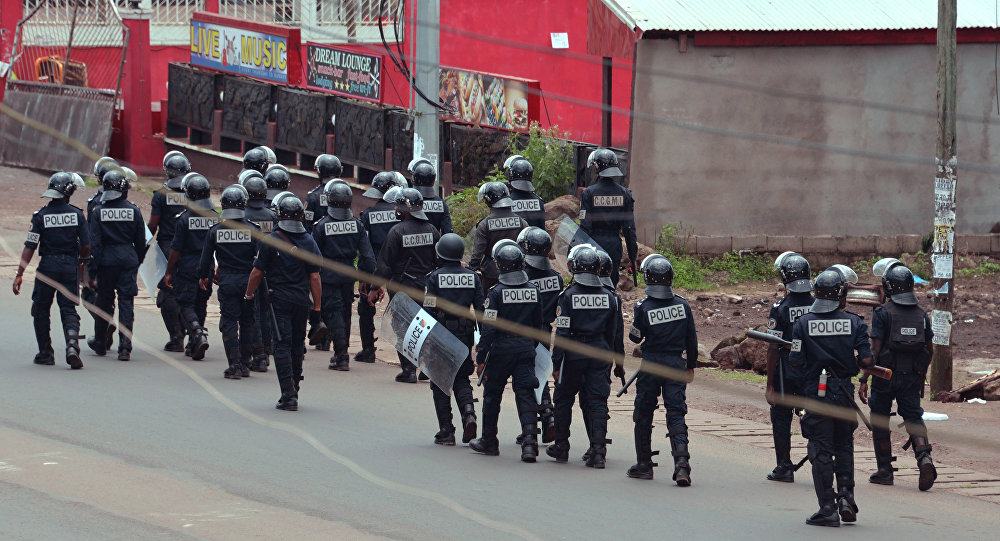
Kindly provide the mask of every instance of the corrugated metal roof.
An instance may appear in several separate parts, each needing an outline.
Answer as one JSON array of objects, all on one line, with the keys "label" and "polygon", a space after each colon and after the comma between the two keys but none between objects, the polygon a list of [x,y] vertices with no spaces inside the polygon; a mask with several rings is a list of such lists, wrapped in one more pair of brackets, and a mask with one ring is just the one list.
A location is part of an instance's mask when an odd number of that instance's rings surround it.
[{"label": "corrugated metal roof", "polygon": [[[896,30],[928,29],[937,27],[937,0],[601,0],[627,25],[637,27],[641,30],[692,31],[739,31]],[[993,28],[997,27],[996,0],[958,0],[958,28]]]}]

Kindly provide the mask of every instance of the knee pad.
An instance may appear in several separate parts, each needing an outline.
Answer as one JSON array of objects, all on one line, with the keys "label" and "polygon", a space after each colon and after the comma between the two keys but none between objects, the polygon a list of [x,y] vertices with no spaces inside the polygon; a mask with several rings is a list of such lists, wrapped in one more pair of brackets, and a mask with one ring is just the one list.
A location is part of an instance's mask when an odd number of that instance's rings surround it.
[{"label": "knee pad", "polygon": [[829,466],[833,464],[832,458],[830,454],[821,451],[819,445],[811,441],[807,444],[807,455],[809,459],[813,464],[821,466]]}]

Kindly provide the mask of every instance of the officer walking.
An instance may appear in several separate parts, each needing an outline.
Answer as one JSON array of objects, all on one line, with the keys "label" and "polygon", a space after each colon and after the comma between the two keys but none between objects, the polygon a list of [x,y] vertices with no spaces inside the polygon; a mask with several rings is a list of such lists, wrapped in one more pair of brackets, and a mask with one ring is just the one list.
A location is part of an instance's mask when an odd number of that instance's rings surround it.
[{"label": "officer walking", "polygon": [[[50,332],[50,310],[54,296],[58,293],[57,299],[66,347],[66,362],[73,370],[82,368],[79,345],[80,318],[76,310],[80,279],[86,261],[90,255],[90,235],[83,211],[69,204],[70,198],[77,188],[83,186],[82,180],[77,180],[71,173],[59,172],[50,177],[47,188],[40,197],[51,199],[48,203],[32,215],[13,287],[13,293],[19,296],[25,270],[37,248],[41,257],[37,270],[38,275],[33,288],[31,313],[39,351],[34,358],[34,364],[53,365],[55,361]],[[66,289],[73,298],[69,297],[41,279],[41,275],[47,277]]]},{"label": "officer walking", "polygon": [[516,242],[517,237],[521,230],[528,226],[527,222],[512,212],[513,204],[507,186],[500,182],[495,181],[484,184],[480,191],[481,200],[490,208],[490,214],[478,222],[474,230],[473,250],[468,267],[474,271],[479,271],[482,276],[484,287],[488,290],[497,284],[499,271],[496,264],[491,257],[494,247],[500,240],[508,239]]},{"label": "officer walking", "polygon": [[[696,329],[690,306],[686,300],[672,292],[673,268],[668,258],[658,257],[646,261],[644,268],[647,296],[635,306],[633,323],[628,338],[635,343],[641,343],[642,363],[636,385],[636,395],[634,405],[634,432],[637,461],[627,472],[628,477],[638,479],[654,479],[651,442],[653,416],[662,395],[666,412],[667,425],[674,465],[673,479],[679,487],[687,487],[691,484],[686,415],[686,385],[693,379],[698,353]],[[658,366],[686,372],[686,376],[681,380],[664,376],[653,369]]]},{"label": "officer walking", "polygon": [[603,358],[594,358],[564,350],[559,344],[554,347],[552,358],[556,383],[554,394],[555,410],[555,443],[547,447],[547,454],[561,464],[568,460],[570,428],[573,404],[578,393],[584,411],[588,414],[583,421],[590,426],[590,447],[586,463],[588,467],[604,469],[605,463],[609,412],[607,402],[610,391],[611,358],[618,324],[615,320],[621,316],[615,297],[604,288],[598,275],[600,264],[596,251],[590,247],[577,250],[570,268],[574,282],[560,295],[556,311],[556,336],[607,351],[608,355]]},{"label": "officer walking", "polygon": [[[164,283],[175,291],[189,339],[185,354],[196,360],[202,360],[209,346],[207,333],[204,327],[207,314],[207,304],[212,292],[211,283],[202,289],[199,283],[199,266],[209,230],[219,222],[210,195],[212,189],[207,178],[198,173],[190,173],[183,178],[184,189],[187,196],[189,208],[179,215],[175,228]],[[210,264],[210,272],[214,272],[214,264]]]},{"label": "officer walking", "polygon": [[[325,208],[326,215],[316,222],[312,233],[321,254],[325,258],[354,269],[356,259],[361,272],[372,273],[375,268],[375,257],[369,241],[369,236],[361,221],[352,215],[353,193],[351,187],[342,181],[332,179],[326,184],[324,197],[327,204]],[[323,267],[320,271],[322,284],[322,318],[332,334],[334,353],[330,360],[329,368],[333,370],[349,371],[349,363],[347,326],[344,319],[350,317],[350,309],[353,304],[355,278]]]},{"label": "officer walking", "polygon": [[[378,256],[375,275],[412,288],[422,289],[426,286],[427,277],[436,267],[436,258],[435,245],[440,238],[438,231],[429,221],[423,210],[423,200],[420,192],[412,188],[406,188],[388,192],[385,197],[395,200],[395,208],[400,222],[392,227]],[[417,382],[416,367],[402,355],[398,354],[401,366],[401,371],[394,380],[403,383],[413,383]],[[369,291],[368,300],[373,306],[376,299],[383,295],[380,287]],[[390,291],[390,298],[395,294]]]},{"label": "officer walking", "polygon": [[[850,379],[858,373],[858,367],[870,367],[874,365],[866,325],[861,317],[842,310],[846,303],[846,285],[840,273],[828,269],[817,276],[814,286],[815,300],[809,313],[801,315],[793,325],[791,338],[793,343],[788,362],[792,369],[803,374],[803,396],[808,399],[820,401],[833,406],[852,408],[854,390]],[[813,481],[820,507],[806,522],[811,525],[838,527],[841,521],[854,523],[858,510],[854,497],[854,456],[853,435],[858,423],[814,413],[808,410],[799,423],[808,442],[808,456],[812,466]],[[835,474],[839,493],[832,488]]]},{"label": "officer walking", "polygon": [[[378,259],[389,231],[399,222],[395,203],[382,200],[387,192],[392,188],[397,186],[393,172],[382,172],[375,175],[371,182],[371,187],[361,195],[376,202],[360,214],[360,220],[367,231],[376,261]],[[353,357],[356,362],[375,363],[374,315],[376,311],[375,302],[368,299],[369,285],[359,281],[358,290],[360,296],[357,308],[362,349]],[[346,334],[350,336],[350,313],[345,316]]]},{"label": "officer walking", "polygon": [[924,491],[931,489],[938,474],[930,455],[931,449],[920,403],[926,374],[932,350],[933,333],[928,316],[920,306],[913,292],[914,280],[912,272],[900,263],[887,270],[883,277],[884,290],[889,299],[874,310],[870,337],[876,365],[894,370],[890,381],[876,378],[871,387],[871,397],[868,399],[868,375],[864,374],[860,379],[859,396],[863,403],[870,404],[873,426],[873,439],[878,470],[869,477],[872,484],[893,485],[894,471],[889,425],[888,421],[893,400],[910,436],[907,445],[912,445],[919,469],[919,490]]},{"label": "officer walking", "polygon": [[[120,165],[111,157],[106,156],[99,159],[95,162],[93,173],[97,181],[98,185],[97,193],[88,200],[86,206],[86,217],[89,228],[93,221],[94,213],[95,209],[99,208],[104,188],[103,183],[103,177],[106,172],[115,169],[120,169]],[[96,306],[97,298],[96,289],[91,287],[89,282],[82,287],[80,296],[82,300]],[[113,322],[107,326],[107,333],[104,339],[107,348],[110,348],[113,343],[115,328]],[[94,320],[95,326],[100,317],[96,313],[88,310]]]},{"label": "officer walking", "polygon": [[511,378],[519,420],[522,426],[521,461],[535,463],[538,453],[537,403],[533,394],[539,383],[535,374],[535,350],[538,342],[534,339],[500,330],[491,325],[491,321],[504,320],[538,329],[542,326],[543,316],[538,289],[530,283],[524,269],[525,255],[515,243],[498,248],[495,263],[499,271],[498,284],[490,289],[484,303],[484,317],[477,353],[477,373],[483,376],[483,422],[482,437],[471,442],[470,448],[479,453],[494,456],[499,455],[498,422],[502,397],[507,381]]},{"label": "officer walking", "polygon": [[[243,186],[236,184],[225,189],[221,195],[222,221],[209,228],[198,266],[199,288],[206,292],[213,280],[218,286],[218,297],[220,308],[220,326],[228,367],[223,374],[225,378],[237,380],[250,375],[249,365],[242,363],[251,356],[251,349],[256,342],[255,310],[252,302],[244,300],[245,289],[260,242],[252,236],[252,231],[260,230],[244,216],[249,194]],[[213,276],[213,259],[219,264]]]},{"label": "officer walking", "polygon": [[[802,388],[802,376],[788,364],[789,350],[770,343],[767,352],[767,374],[766,399],[769,404],[776,461],[776,467],[767,476],[768,480],[783,482],[794,482],[794,466],[790,457],[791,445],[791,425],[795,409],[778,401],[788,396],[799,396]],[[767,327],[767,333],[788,340],[791,336],[793,323],[802,315],[808,313],[813,303],[811,275],[809,264],[805,258],[795,252],[785,252],[776,259],[774,266],[779,273],[787,293],[782,299],[771,307]]]},{"label": "officer walking", "polygon": [[423,197],[423,209],[429,220],[442,235],[453,232],[452,223],[449,209],[446,202],[438,194],[436,184],[436,171],[434,166],[430,161],[423,160],[413,166],[412,176],[414,188],[418,190]]},{"label": "officer walking", "polygon": [[325,193],[325,188],[329,182],[335,179],[343,183],[339,178],[344,170],[338,157],[330,154],[322,154],[315,159],[314,166],[319,178],[319,184],[306,195],[306,207],[305,216],[308,228],[327,215],[326,209],[327,205]]},{"label": "officer walking", "polygon": [[533,165],[525,158],[516,155],[509,158],[505,168],[505,176],[511,188],[510,197],[513,203],[512,211],[524,219],[529,225],[543,229],[545,225],[545,219],[544,200],[536,194],[533,184]]},{"label": "officer walking", "polygon": [[[151,233],[155,235],[159,247],[165,256],[169,256],[177,218],[186,208],[187,198],[181,186],[183,177],[191,172],[191,165],[188,159],[178,151],[171,151],[164,159],[163,169],[168,179],[166,183],[152,195],[151,210],[148,226]],[[164,350],[172,352],[183,351],[184,328],[179,305],[173,290],[166,287],[162,280],[157,286],[156,303],[169,335],[169,341],[164,345]]]},{"label": "officer walking", "polygon": [[[477,325],[472,320],[456,316],[437,308],[438,300],[443,299],[463,307],[471,307],[479,313],[484,309],[484,295],[479,276],[474,272],[463,267],[461,263],[465,248],[463,239],[455,233],[445,233],[435,246],[439,267],[427,276],[425,291],[424,309],[429,312],[464,344],[469,347],[470,353],[460,368],[453,385],[452,392],[461,415],[463,430],[462,443],[468,443],[476,437],[477,427],[472,388],[468,377],[473,373],[472,349],[475,344],[474,332]],[[430,385],[440,429],[434,438],[435,445],[455,445],[455,430],[449,396],[432,382]]]},{"label": "officer walking", "polygon": [[621,240],[624,235],[629,260],[629,272],[635,270],[637,246],[633,209],[634,205],[631,190],[612,180],[623,175],[619,167],[617,155],[611,150],[602,148],[592,152],[588,159],[588,168],[594,168],[598,177],[598,181],[585,189],[581,195],[580,228],[602,247],[612,258],[615,264],[611,279],[617,285],[619,276],[618,267],[622,257]]},{"label": "officer walking", "polygon": [[[118,360],[129,361],[132,347],[130,336],[134,320],[134,297],[138,292],[136,279],[138,268],[144,258],[146,250],[145,227],[140,210],[126,198],[130,184],[120,170],[111,170],[104,173],[102,183],[104,187],[100,206],[95,208],[93,218],[90,222],[90,231],[92,251],[90,285],[97,290],[96,306],[113,317],[115,297],[117,293],[119,310],[119,337]],[[109,321],[99,318],[95,321],[95,335],[88,339],[88,346],[100,356],[105,355],[111,343],[105,339],[108,334]]]},{"label": "officer walking", "polygon": [[321,309],[322,290],[319,267],[310,262],[294,257],[293,252],[298,250],[320,256],[319,250],[314,239],[303,226],[304,206],[296,196],[288,194],[277,200],[277,228],[267,237],[273,241],[286,244],[278,248],[268,243],[262,243],[246,287],[245,300],[252,301],[261,282],[266,277],[268,281],[270,304],[275,318],[275,365],[281,393],[275,409],[294,411],[298,409],[298,393],[302,376],[302,365],[305,349],[306,326],[310,308],[316,311]]},{"label": "officer walking", "polygon": [[[247,190],[249,198],[245,212],[245,219],[255,225],[265,234],[273,232],[277,214],[268,206],[267,185],[262,175],[253,170],[253,175],[249,175],[243,180],[242,184]],[[261,295],[256,297],[253,303],[254,307],[256,333],[252,333],[257,337],[252,348],[252,360],[248,361],[244,356],[243,361],[250,366],[251,371],[266,372],[269,365],[268,356],[273,353],[273,342],[270,330],[271,326],[265,317],[269,310],[265,304],[265,296]]]}]

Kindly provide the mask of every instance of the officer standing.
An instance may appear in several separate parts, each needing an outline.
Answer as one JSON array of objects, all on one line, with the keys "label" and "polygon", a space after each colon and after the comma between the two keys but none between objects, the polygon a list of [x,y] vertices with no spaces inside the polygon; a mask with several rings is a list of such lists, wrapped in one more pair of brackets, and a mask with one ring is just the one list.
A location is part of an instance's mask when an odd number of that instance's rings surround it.
[{"label": "officer standing", "polygon": [[246,152],[243,159],[243,170],[255,170],[263,175],[269,165],[268,156],[265,150],[259,146]]},{"label": "officer standing", "polygon": [[[477,427],[472,388],[468,377],[473,373],[472,349],[475,344],[474,332],[476,327],[475,321],[456,316],[437,308],[437,300],[444,299],[465,308],[470,307],[481,313],[484,308],[484,295],[479,276],[474,272],[461,266],[465,246],[462,238],[455,233],[445,233],[435,246],[439,267],[427,276],[425,291],[424,308],[470,349],[470,353],[458,371],[451,390],[461,415],[463,428],[462,443],[468,443],[476,437]],[[432,382],[430,385],[440,429],[434,438],[435,445],[455,445],[455,430],[449,396]]]},{"label": "officer standing", "polygon": [[[372,273],[375,267],[375,257],[370,244],[368,233],[361,221],[352,215],[353,193],[351,187],[342,181],[331,179],[325,187],[326,215],[315,224],[312,234],[323,257],[354,269],[356,259],[361,272]],[[349,337],[346,333],[345,317],[350,317],[350,309],[353,304],[355,278],[323,267],[320,272],[322,284],[322,317],[327,328],[331,331],[334,353],[330,360],[329,369],[343,371],[349,371],[349,358],[348,349]]]},{"label": "officer standing", "polygon": [[[269,208],[267,194],[267,185],[262,175],[254,171],[243,180],[242,184],[247,190],[249,198],[245,212],[245,219],[255,224],[265,235],[273,232],[276,216],[275,212]],[[261,372],[266,372],[269,365],[268,356],[273,353],[273,343],[270,331],[270,324],[267,320],[268,309],[265,305],[265,295],[255,297],[254,304],[256,339],[252,348],[252,360],[248,363],[252,371]],[[248,362],[244,356],[243,362]]]},{"label": "officer standing", "polygon": [[438,194],[436,184],[436,171],[434,165],[428,161],[424,160],[414,165],[412,173],[414,187],[420,192],[423,197],[424,205],[423,209],[429,220],[439,231],[442,235],[453,232],[452,223],[449,209],[446,202]]},{"label": "officer standing", "polygon": [[[117,292],[119,311],[119,337],[118,360],[129,361],[132,347],[130,336],[134,320],[134,297],[138,292],[136,279],[138,268],[144,258],[146,250],[145,227],[140,210],[127,199],[129,183],[120,170],[111,170],[104,173],[102,183],[104,187],[100,206],[95,209],[90,225],[92,252],[90,286],[97,290],[96,306],[113,317],[115,297]],[[87,342],[89,347],[100,356],[105,355],[111,343],[104,338],[108,335],[109,322],[99,317],[95,322],[95,333]]]},{"label": "officer standing", "polygon": [[278,194],[288,190],[290,185],[290,174],[284,166],[277,164],[267,167],[263,173],[267,186],[267,199],[269,205]]},{"label": "officer standing", "polygon": [[621,239],[624,234],[629,261],[629,273],[635,269],[637,249],[637,245],[633,210],[634,204],[631,191],[612,179],[622,176],[617,156],[612,150],[600,148],[592,152],[588,159],[588,168],[593,168],[598,176],[598,181],[584,190],[581,196],[580,227],[610,255],[615,263],[615,267],[611,277],[613,282],[617,285],[619,276],[618,267],[622,257]]},{"label": "officer standing", "polygon": [[509,165],[505,167],[505,176],[511,188],[510,197],[513,202],[513,212],[524,219],[529,225],[543,229],[545,225],[545,219],[544,200],[536,194],[533,184],[533,166],[527,159],[520,156],[513,156],[508,159]]},{"label": "officer standing", "polygon": [[204,327],[207,314],[207,304],[212,292],[211,283],[204,290],[200,286],[199,265],[209,231],[218,221],[210,195],[212,189],[207,178],[198,173],[190,173],[183,178],[184,189],[187,196],[189,208],[179,215],[175,228],[164,283],[175,291],[189,339],[185,354],[196,360],[202,360],[209,346],[207,333]]},{"label": "officer standing", "polygon": [[[651,367],[645,372],[641,366],[637,380],[634,407],[634,432],[637,461],[627,472],[628,477],[638,479],[653,479],[653,468],[651,442],[653,415],[657,408],[659,395],[663,396],[674,467],[673,479],[678,486],[686,487],[691,485],[686,416],[686,385],[693,379],[698,353],[696,329],[690,306],[686,300],[672,291],[673,267],[667,258],[647,259],[644,269],[647,296],[635,306],[633,323],[629,333],[630,341],[641,345],[642,364]],[[652,369],[658,366],[687,372],[682,380],[666,377]]]},{"label": "officer standing", "polygon": [[[41,257],[37,271],[37,275],[47,277],[66,289],[74,297],[78,295],[80,277],[90,253],[90,234],[82,210],[69,204],[70,198],[77,188],[83,186],[82,180],[77,180],[71,173],[59,172],[50,177],[47,188],[40,197],[51,199],[49,203],[33,214],[13,286],[13,294],[19,295],[25,270],[37,248]],[[84,367],[80,357],[79,340],[80,319],[76,309],[77,300],[66,295],[39,278],[35,282],[32,294],[32,305],[31,312],[39,353],[34,356],[34,364],[54,365],[54,355],[50,333],[50,310],[54,296],[58,293],[57,299],[66,347],[66,362],[73,370]]]},{"label": "officer standing", "polygon": [[[190,173],[191,165],[188,159],[178,151],[171,151],[164,159],[164,171],[168,179],[166,183],[153,194],[151,201],[151,212],[148,224],[149,231],[155,235],[159,247],[165,256],[169,255],[177,218],[186,208],[187,198],[181,187],[183,177]],[[166,287],[162,280],[157,286],[156,303],[169,335],[169,340],[164,347],[165,351],[176,352],[183,351],[184,328],[179,305],[172,289]]]},{"label": "officer standing", "polygon": [[[386,198],[395,199],[395,208],[400,222],[392,227],[378,256],[375,275],[415,289],[424,289],[427,277],[436,267],[436,258],[435,245],[440,238],[439,232],[429,221],[423,210],[423,200],[420,192],[412,188],[406,188],[388,192]],[[398,354],[401,370],[394,380],[403,383],[413,383],[417,382],[416,367],[402,355]],[[374,288],[368,292],[368,300],[373,306],[375,299],[382,297],[381,288]],[[390,298],[395,294],[390,291]]]},{"label": "officer standing", "polygon": [[859,396],[863,403],[870,404],[873,424],[873,439],[878,470],[870,476],[870,482],[883,485],[893,485],[894,470],[889,425],[888,421],[893,399],[896,403],[899,415],[903,417],[919,470],[919,490],[924,491],[931,489],[937,476],[936,470],[930,455],[931,449],[920,403],[926,372],[930,362],[933,334],[928,316],[920,306],[913,292],[914,280],[912,272],[900,263],[885,272],[883,279],[887,301],[874,310],[870,337],[876,365],[894,370],[890,381],[876,378],[872,385],[870,400],[868,396],[868,375],[864,374],[860,381]]},{"label": "officer standing", "polygon": [[[375,258],[378,259],[389,231],[399,222],[395,203],[386,201],[383,198],[390,189],[397,186],[393,172],[382,172],[375,175],[368,190],[362,194],[364,197],[376,200],[374,204],[360,214],[360,219],[368,234]],[[356,362],[375,363],[374,315],[376,311],[375,302],[368,299],[369,285],[359,281],[358,290],[360,296],[357,308],[362,349],[353,357]],[[346,334],[350,337],[350,313],[345,315]]]},{"label": "officer standing", "polygon": [[521,426],[521,461],[535,463],[538,453],[537,403],[533,394],[539,383],[535,374],[535,350],[538,342],[533,339],[494,328],[489,322],[499,320],[509,321],[537,329],[542,326],[543,318],[538,289],[530,283],[524,269],[525,256],[516,243],[498,248],[495,262],[499,271],[498,284],[489,290],[484,305],[484,316],[477,353],[477,373],[483,376],[483,424],[482,437],[471,442],[470,447],[476,452],[493,456],[499,455],[498,422],[503,392],[508,380],[512,380],[516,406]]},{"label": "officer standing", "polygon": [[325,188],[329,182],[335,179],[343,183],[339,178],[343,172],[343,167],[338,157],[330,154],[322,154],[316,158],[314,165],[320,183],[306,195],[306,208],[305,215],[308,228],[327,215],[326,206]]},{"label": "officer standing", "polygon": [[554,347],[552,358],[556,383],[554,394],[555,410],[555,443],[547,447],[547,454],[562,464],[568,460],[570,428],[573,404],[578,393],[585,415],[584,422],[590,426],[590,447],[586,463],[588,467],[604,469],[605,463],[609,412],[607,402],[610,391],[611,358],[618,325],[615,320],[620,317],[615,297],[604,288],[598,275],[600,264],[596,251],[590,247],[577,250],[571,268],[574,282],[560,295],[556,311],[556,336],[607,351],[608,355],[603,358],[593,358],[564,350],[559,344]]},{"label": "officer standing", "polygon": [[275,409],[294,411],[298,409],[298,393],[302,376],[302,365],[305,349],[306,326],[310,308],[315,311],[321,310],[322,289],[319,267],[312,263],[295,257],[293,253],[297,250],[321,256],[315,241],[302,224],[304,216],[304,205],[296,196],[289,194],[277,199],[277,228],[267,237],[275,242],[285,243],[279,248],[263,242],[246,287],[245,300],[252,301],[265,275],[268,280],[270,303],[275,318],[275,365],[281,393]]},{"label": "officer standing", "polygon": [[[249,196],[245,188],[237,184],[224,189],[221,197],[222,221],[209,228],[198,267],[199,287],[202,291],[207,291],[212,281],[218,284],[218,297],[220,308],[220,329],[228,365],[223,375],[228,379],[239,379],[250,376],[249,366],[242,361],[250,357],[252,346],[257,342],[254,305],[243,297],[252,267],[253,260],[258,251],[260,242],[251,233],[260,230],[244,216]],[[213,260],[217,261],[218,265],[213,276]]]},{"label": "officer standing", "polygon": [[[783,482],[794,482],[794,466],[790,457],[791,445],[791,425],[795,409],[777,399],[799,395],[802,388],[802,374],[797,373],[788,363],[789,350],[770,343],[767,352],[767,374],[766,399],[769,404],[776,461],[776,467],[767,476],[768,480]],[[811,273],[808,261],[796,252],[785,252],[776,259],[774,266],[779,273],[787,293],[782,299],[771,307],[767,327],[767,333],[788,340],[791,336],[793,323],[802,315],[808,313],[813,303]]]},{"label": "officer standing", "polygon": [[[792,328],[792,351],[789,357],[789,366],[803,374],[803,396],[808,399],[820,401],[833,406],[852,408],[854,389],[850,379],[858,373],[858,367],[873,367],[872,354],[866,325],[860,316],[843,311],[846,301],[846,285],[840,273],[828,269],[817,276],[814,286],[815,300],[810,311],[797,319]],[[812,466],[813,482],[821,509],[807,519],[807,524],[822,526],[840,526],[840,521],[855,522],[858,509],[854,497],[854,456],[853,435],[858,423],[814,413],[808,410],[800,422],[803,435],[808,439],[808,456]],[[839,492],[834,492],[833,483],[835,473]]]},{"label": "officer standing", "polygon": [[521,230],[528,226],[527,222],[512,212],[513,205],[507,186],[500,182],[495,181],[484,184],[480,191],[481,199],[490,209],[490,214],[478,222],[474,230],[473,250],[468,267],[474,271],[479,271],[482,276],[484,286],[487,291],[497,283],[499,271],[496,264],[491,257],[494,247],[500,240],[508,239],[516,242],[517,237]]}]

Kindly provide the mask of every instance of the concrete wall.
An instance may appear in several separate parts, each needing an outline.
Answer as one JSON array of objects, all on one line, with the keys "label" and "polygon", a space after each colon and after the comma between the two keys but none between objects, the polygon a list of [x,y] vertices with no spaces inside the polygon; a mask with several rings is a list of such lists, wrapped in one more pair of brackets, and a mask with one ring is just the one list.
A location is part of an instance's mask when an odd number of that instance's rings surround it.
[{"label": "concrete wall", "polygon": [[[680,53],[677,40],[641,40],[637,50],[634,111],[632,126],[630,186],[636,198],[636,217],[640,238],[651,244],[664,224],[680,222],[697,235],[720,236],[778,235],[887,236],[929,233],[933,218],[933,164],[913,162],[934,159],[936,134],[935,47],[931,45],[797,47],[690,47]],[[1000,219],[1000,148],[1000,117],[997,113],[993,44],[963,44],[959,46],[959,117],[958,128],[958,234],[985,233]],[[971,170],[971,163],[989,171]]]}]

